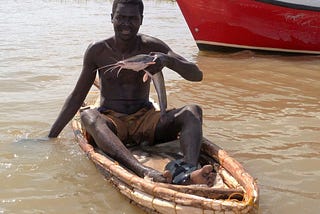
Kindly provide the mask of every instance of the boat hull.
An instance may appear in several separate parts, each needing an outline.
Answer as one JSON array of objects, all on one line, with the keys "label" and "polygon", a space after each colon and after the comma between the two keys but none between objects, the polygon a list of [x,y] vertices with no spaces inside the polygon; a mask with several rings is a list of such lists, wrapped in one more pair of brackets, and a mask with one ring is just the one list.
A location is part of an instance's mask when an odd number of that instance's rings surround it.
[{"label": "boat hull", "polygon": [[320,8],[313,6],[307,6],[294,4],[284,3],[277,1],[266,0],[262,1],[248,0],[233,1],[231,0],[199,0],[195,1],[183,0],[177,0],[179,6],[183,14],[191,32],[197,44],[200,49],[228,47],[235,48],[255,49],[275,51],[320,54]]}]

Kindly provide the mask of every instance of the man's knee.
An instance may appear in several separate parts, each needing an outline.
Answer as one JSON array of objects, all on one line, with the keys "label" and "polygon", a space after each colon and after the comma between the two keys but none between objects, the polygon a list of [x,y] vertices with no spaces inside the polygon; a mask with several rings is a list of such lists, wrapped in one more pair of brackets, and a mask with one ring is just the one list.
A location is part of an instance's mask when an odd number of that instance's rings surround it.
[{"label": "man's knee", "polygon": [[115,133],[117,133],[116,126],[110,120],[104,119],[101,115],[101,113],[94,109],[88,109],[86,110],[81,112],[80,116],[82,121],[86,128],[87,127],[92,127],[96,126],[96,127],[100,126],[107,125],[107,129],[108,128]]},{"label": "man's knee", "polygon": [[194,115],[198,117],[202,117],[202,108],[200,106],[193,104],[194,105],[189,105],[185,106],[185,107],[187,111],[192,113]]},{"label": "man's knee", "polygon": [[184,114],[183,115],[188,118],[194,118],[200,121],[201,123],[202,121],[202,108],[200,106],[196,105],[189,105],[185,106],[183,110],[184,112]]},{"label": "man's knee", "polygon": [[91,126],[95,124],[97,120],[98,114],[98,112],[96,110],[92,109],[88,109],[83,111],[80,113],[81,120],[84,124],[86,126]]}]

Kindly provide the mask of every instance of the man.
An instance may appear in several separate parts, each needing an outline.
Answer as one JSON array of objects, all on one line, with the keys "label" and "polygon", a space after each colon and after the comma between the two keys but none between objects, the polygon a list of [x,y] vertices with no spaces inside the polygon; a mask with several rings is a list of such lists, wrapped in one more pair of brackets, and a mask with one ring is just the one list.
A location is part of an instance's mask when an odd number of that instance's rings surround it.
[{"label": "man", "polygon": [[[202,136],[202,109],[194,104],[168,111],[160,120],[160,113],[155,111],[149,101],[150,77],[146,82],[142,81],[144,71],[137,72],[123,69],[118,75],[116,71],[108,71],[98,68],[114,63],[114,59],[121,60],[139,54],[157,55],[156,63],[147,68],[149,73],[154,74],[161,71],[164,66],[173,70],[186,79],[192,81],[202,81],[202,73],[195,64],[191,63],[175,53],[163,42],[158,39],[145,35],[137,34],[143,19],[143,5],[142,0],[114,0],[111,18],[114,29],[115,35],[105,40],[90,45],[85,53],[82,72],[74,89],[67,99],[57,119],[50,130],[49,137],[57,137],[60,132],[73,117],[81,106],[95,79],[97,72],[100,78],[101,101],[99,109],[91,109],[81,112],[81,118],[86,129],[95,141],[99,148],[116,160],[129,168],[142,177],[148,175],[156,181],[171,182],[178,184],[206,184],[210,187],[213,183],[212,166],[208,165],[197,170],[198,159],[200,151],[200,143]],[[180,134],[180,146],[184,156],[183,160],[174,161],[168,164],[164,173],[158,172],[139,163],[130,152],[123,143],[134,143],[138,144],[145,140],[151,144],[162,143],[176,138]]]}]

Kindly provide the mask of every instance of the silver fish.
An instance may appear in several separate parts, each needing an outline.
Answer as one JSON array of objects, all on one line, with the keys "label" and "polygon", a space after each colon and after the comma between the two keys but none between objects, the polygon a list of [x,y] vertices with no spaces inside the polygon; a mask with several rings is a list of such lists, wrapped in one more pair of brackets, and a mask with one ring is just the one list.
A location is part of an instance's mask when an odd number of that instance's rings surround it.
[{"label": "silver fish", "polygon": [[121,70],[124,69],[129,69],[137,72],[143,70],[147,73],[143,76],[143,81],[146,82],[149,74],[149,76],[153,76],[152,75],[144,69],[147,67],[149,67],[147,66],[157,63],[154,61],[158,58],[157,57],[156,55],[152,56],[145,54],[140,54],[135,56],[122,60],[121,60],[115,63],[100,67],[99,69],[103,69],[107,68],[108,69],[104,72],[111,72],[116,69],[118,69],[117,73],[117,77],[118,76]]},{"label": "silver fish", "polygon": [[103,69],[107,68],[108,69],[104,72],[111,72],[115,69],[118,69],[117,73],[117,77],[118,76],[121,70],[124,69],[129,69],[137,72],[142,70],[145,71],[145,75],[143,77],[143,82],[147,82],[148,76],[152,79],[156,92],[157,92],[161,115],[164,115],[166,113],[167,103],[167,99],[164,79],[162,71],[160,71],[153,75],[146,70],[148,66],[156,63],[155,60],[157,59],[157,55],[153,55],[153,56],[145,54],[140,54],[135,56],[134,56],[117,62],[113,64],[107,65],[99,68],[99,69]]}]

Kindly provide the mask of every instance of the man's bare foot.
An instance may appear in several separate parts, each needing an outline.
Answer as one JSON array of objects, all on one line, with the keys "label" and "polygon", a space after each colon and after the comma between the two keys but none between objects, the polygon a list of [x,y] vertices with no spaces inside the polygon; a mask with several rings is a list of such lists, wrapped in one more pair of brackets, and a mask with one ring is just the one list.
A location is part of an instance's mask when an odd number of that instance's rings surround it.
[{"label": "man's bare foot", "polygon": [[[165,172],[164,172],[163,176],[166,177],[168,182],[171,183],[181,185],[199,184],[203,184],[209,186],[209,187],[213,186],[215,177],[215,173],[213,171],[213,166],[211,165],[206,165],[199,169],[195,166],[191,164],[185,162],[181,159],[177,160],[173,160],[168,163],[165,168]],[[171,180],[171,182],[168,181]]]},{"label": "man's bare foot", "polygon": [[172,181],[172,176],[170,172],[170,171],[167,170],[162,173],[156,170],[149,168],[145,174],[145,176],[146,176],[152,179],[153,181],[158,182],[167,183],[171,183]]},{"label": "man's bare foot", "polygon": [[172,174],[169,172],[171,171],[165,170],[163,174],[163,176],[166,180],[166,183],[171,183],[173,178],[172,179]]},{"label": "man's bare foot", "polygon": [[212,187],[214,182],[215,176],[214,172],[213,171],[213,166],[211,165],[206,165],[201,168],[192,172],[190,175],[190,181],[187,183],[192,184],[205,184],[210,187]]}]

